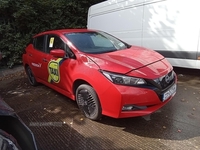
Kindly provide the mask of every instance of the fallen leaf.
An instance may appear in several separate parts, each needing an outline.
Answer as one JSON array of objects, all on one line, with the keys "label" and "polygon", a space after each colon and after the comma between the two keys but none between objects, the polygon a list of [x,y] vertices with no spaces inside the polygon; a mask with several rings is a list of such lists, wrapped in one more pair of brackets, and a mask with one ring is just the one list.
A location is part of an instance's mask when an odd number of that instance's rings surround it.
[{"label": "fallen leaf", "polygon": [[178,76],[183,77],[184,75],[183,74],[179,74]]},{"label": "fallen leaf", "polygon": [[182,102],[186,101],[184,100],[186,99],[181,99]]},{"label": "fallen leaf", "polygon": [[182,131],[179,129],[176,131],[180,133]]},{"label": "fallen leaf", "polygon": [[163,126],[163,129],[166,129],[166,126]]}]

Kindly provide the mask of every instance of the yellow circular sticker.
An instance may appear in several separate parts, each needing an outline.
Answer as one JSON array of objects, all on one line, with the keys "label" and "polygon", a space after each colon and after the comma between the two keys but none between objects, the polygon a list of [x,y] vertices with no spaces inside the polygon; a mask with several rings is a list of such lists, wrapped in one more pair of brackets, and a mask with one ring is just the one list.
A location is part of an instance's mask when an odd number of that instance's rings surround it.
[{"label": "yellow circular sticker", "polygon": [[59,62],[63,59],[61,58],[60,58],[56,60],[51,60],[48,65],[48,69],[49,75],[48,82],[52,82],[52,81],[56,83],[59,83],[60,81],[60,77]]}]

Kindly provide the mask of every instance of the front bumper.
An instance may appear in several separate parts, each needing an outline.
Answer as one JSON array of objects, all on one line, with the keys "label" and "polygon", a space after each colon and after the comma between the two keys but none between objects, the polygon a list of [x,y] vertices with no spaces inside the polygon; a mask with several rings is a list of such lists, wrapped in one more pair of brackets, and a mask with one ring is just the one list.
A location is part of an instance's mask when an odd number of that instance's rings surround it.
[{"label": "front bumper", "polygon": [[177,82],[177,78],[175,77],[173,81],[171,82],[169,86],[165,87],[164,89],[160,89],[155,86],[139,87],[134,87],[118,85],[110,86],[104,94],[100,96],[101,103],[102,107],[102,113],[107,116],[109,116],[115,118],[123,118],[141,116],[147,115],[152,113],[156,111],[162,107],[171,100],[174,96],[176,92],[176,88],[166,99],[163,99],[163,95],[168,93],[172,88],[176,87]]}]

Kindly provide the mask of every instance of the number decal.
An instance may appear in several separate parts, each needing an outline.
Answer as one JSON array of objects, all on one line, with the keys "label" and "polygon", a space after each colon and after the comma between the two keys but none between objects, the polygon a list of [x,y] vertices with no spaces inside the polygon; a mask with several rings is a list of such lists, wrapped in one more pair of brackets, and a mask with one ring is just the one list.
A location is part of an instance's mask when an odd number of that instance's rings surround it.
[{"label": "number decal", "polygon": [[60,81],[60,71],[59,67],[61,62],[63,59],[64,58],[59,58],[56,60],[51,60],[48,65],[48,71],[49,73],[48,82],[52,82],[59,83]]}]

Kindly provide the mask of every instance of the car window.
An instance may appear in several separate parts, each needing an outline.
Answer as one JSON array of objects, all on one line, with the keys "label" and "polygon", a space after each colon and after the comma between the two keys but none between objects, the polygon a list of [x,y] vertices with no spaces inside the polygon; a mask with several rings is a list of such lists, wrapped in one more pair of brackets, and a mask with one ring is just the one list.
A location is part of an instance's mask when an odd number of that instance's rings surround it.
[{"label": "car window", "polygon": [[44,37],[46,36],[41,36],[34,38],[34,44],[33,44],[35,49],[39,50],[40,51],[44,51]]},{"label": "car window", "polygon": [[61,49],[65,51],[68,55],[70,58],[75,58],[75,56],[71,49],[69,47],[65,42],[63,42],[61,38],[55,35],[48,35],[47,40],[47,46],[46,44],[47,49],[47,53],[50,53],[51,50],[56,49]]},{"label": "car window", "polygon": [[65,43],[60,39],[61,38],[55,35],[48,35],[47,40],[47,53],[50,53],[51,50],[56,49],[60,49],[65,50]]}]

